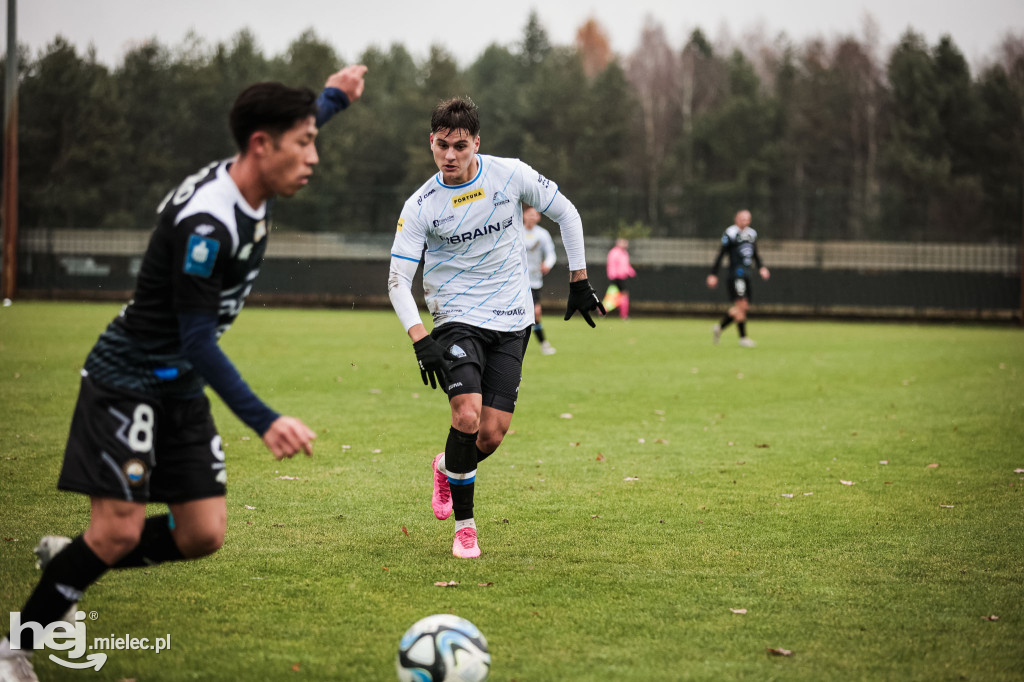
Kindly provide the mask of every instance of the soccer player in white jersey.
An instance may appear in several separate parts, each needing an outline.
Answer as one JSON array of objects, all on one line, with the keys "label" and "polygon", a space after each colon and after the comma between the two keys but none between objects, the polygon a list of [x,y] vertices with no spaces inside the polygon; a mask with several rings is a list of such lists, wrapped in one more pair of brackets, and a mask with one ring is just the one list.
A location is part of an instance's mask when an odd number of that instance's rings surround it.
[{"label": "soccer player in white jersey", "polygon": [[755,342],[746,335],[746,320],[752,293],[752,286],[750,274],[756,263],[761,279],[769,280],[770,273],[767,267],[763,266],[757,248],[757,233],[750,225],[752,217],[749,210],[740,210],[735,217],[735,223],[727,228],[722,238],[722,245],[706,281],[708,287],[714,289],[718,283],[717,271],[725,255],[729,255],[729,271],[727,288],[732,304],[724,317],[712,327],[713,343],[718,344],[723,329],[735,320],[739,334],[739,345],[745,347],[755,347]]},{"label": "soccer player in white jersey", "polygon": [[[455,514],[454,556],[470,559],[481,555],[473,515],[474,482],[478,463],[496,451],[509,428],[516,403],[524,354],[534,319],[524,234],[522,204],[533,205],[559,225],[569,263],[570,287],[565,321],[578,311],[593,328],[592,311],[605,309],[587,279],[582,223],[575,206],[559,192],[556,184],[519,160],[479,154],[480,128],[476,105],[468,99],[456,98],[439,103],[431,117],[430,148],[439,171],[415,192],[404,205],[394,241],[388,285],[390,299],[412,342],[424,383],[436,388],[438,379],[450,400],[451,424],[444,451],[433,458],[433,510],[439,520]],[[422,258],[425,301],[433,320],[433,329],[428,335],[411,292],[412,280]]]},{"label": "soccer player in white jersey", "polygon": [[524,243],[526,248],[531,291],[533,300],[535,321],[533,331],[541,345],[541,354],[552,355],[557,351],[547,339],[541,320],[543,277],[549,272],[556,262],[556,253],[554,243],[549,232],[539,225],[541,214],[537,209],[531,206],[523,206]]}]

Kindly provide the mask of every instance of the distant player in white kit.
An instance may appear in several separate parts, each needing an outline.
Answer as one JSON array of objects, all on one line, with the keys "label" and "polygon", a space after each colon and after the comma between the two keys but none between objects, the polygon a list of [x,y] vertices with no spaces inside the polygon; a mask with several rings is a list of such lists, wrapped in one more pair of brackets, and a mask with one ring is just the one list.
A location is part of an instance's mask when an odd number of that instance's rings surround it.
[{"label": "distant player in white kit", "polygon": [[[480,125],[476,105],[468,99],[456,98],[439,103],[431,117],[430,146],[438,171],[406,201],[397,225],[388,284],[390,299],[412,342],[424,383],[436,387],[438,379],[450,400],[451,424],[444,451],[434,458],[432,507],[439,520],[455,515],[454,555],[466,559],[481,555],[473,515],[474,482],[478,463],[496,451],[509,428],[516,403],[524,355],[534,318],[524,233],[522,206],[525,202],[558,223],[569,262],[570,286],[565,321],[578,311],[593,328],[592,310],[606,311],[587,279],[582,222],[575,206],[558,191],[557,185],[519,160],[478,154]],[[428,335],[411,292],[412,280],[422,257],[425,300],[435,326]]]},{"label": "distant player in white kit", "polygon": [[548,341],[541,321],[543,278],[556,263],[556,253],[554,243],[549,232],[539,225],[541,214],[537,209],[531,206],[523,206],[524,242],[526,246],[530,283],[534,307],[535,322],[532,329],[541,345],[541,354],[552,355],[557,351]]}]

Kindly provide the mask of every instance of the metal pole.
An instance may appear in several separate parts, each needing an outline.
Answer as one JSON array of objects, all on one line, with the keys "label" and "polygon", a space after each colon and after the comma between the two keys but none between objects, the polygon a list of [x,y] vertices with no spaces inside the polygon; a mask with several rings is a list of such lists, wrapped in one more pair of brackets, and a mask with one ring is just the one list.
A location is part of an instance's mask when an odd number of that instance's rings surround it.
[{"label": "metal pole", "polygon": [[17,51],[17,23],[16,18],[17,0],[7,0],[7,58],[5,80],[4,141],[2,183],[2,217],[3,235],[2,268],[2,294],[5,299],[13,299],[16,291],[17,273],[18,158],[17,139],[17,85],[18,74]]}]

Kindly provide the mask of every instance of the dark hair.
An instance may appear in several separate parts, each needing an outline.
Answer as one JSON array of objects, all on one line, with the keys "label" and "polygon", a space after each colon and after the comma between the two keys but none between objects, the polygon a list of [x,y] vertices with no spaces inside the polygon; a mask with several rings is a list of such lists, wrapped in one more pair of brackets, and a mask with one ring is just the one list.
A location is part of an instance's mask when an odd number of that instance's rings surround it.
[{"label": "dark hair", "polygon": [[243,153],[247,152],[250,136],[257,131],[266,131],[276,138],[305,118],[317,115],[316,96],[309,88],[292,88],[277,82],[262,82],[251,85],[239,94],[231,110],[229,118],[231,131],[239,151]]},{"label": "dark hair", "polygon": [[431,132],[465,130],[472,138],[480,133],[480,125],[477,106],[469,97],[462,98],[456,97],[440,102],[435,108],[431,117]]}]

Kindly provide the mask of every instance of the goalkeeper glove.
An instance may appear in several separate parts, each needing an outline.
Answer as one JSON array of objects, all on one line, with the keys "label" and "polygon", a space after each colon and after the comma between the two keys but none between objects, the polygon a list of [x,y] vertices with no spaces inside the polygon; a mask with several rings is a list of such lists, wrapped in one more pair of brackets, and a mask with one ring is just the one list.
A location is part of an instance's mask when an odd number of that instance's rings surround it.
[{"label": "goalkeeper glove", "polygon": [[588,324],[592,327],[596,326],[589,313],[596,309],[600,311],[601,315],[607,314],[605,308],[587,279],[571,282],[566,312],[564,320],[569,320],[575,312],[579,311]]},{"label": "goalkeeper glove", "polygon": [[413,346],[418,363],[421,370],[421,375],[424,385],[430,385],[431,389],[436,389],[438,380],[442,381],[442,391],[447,384],[447,373],[456,357],[434,340],[431,336],[427,335],[418,341],[414,342]]}]

